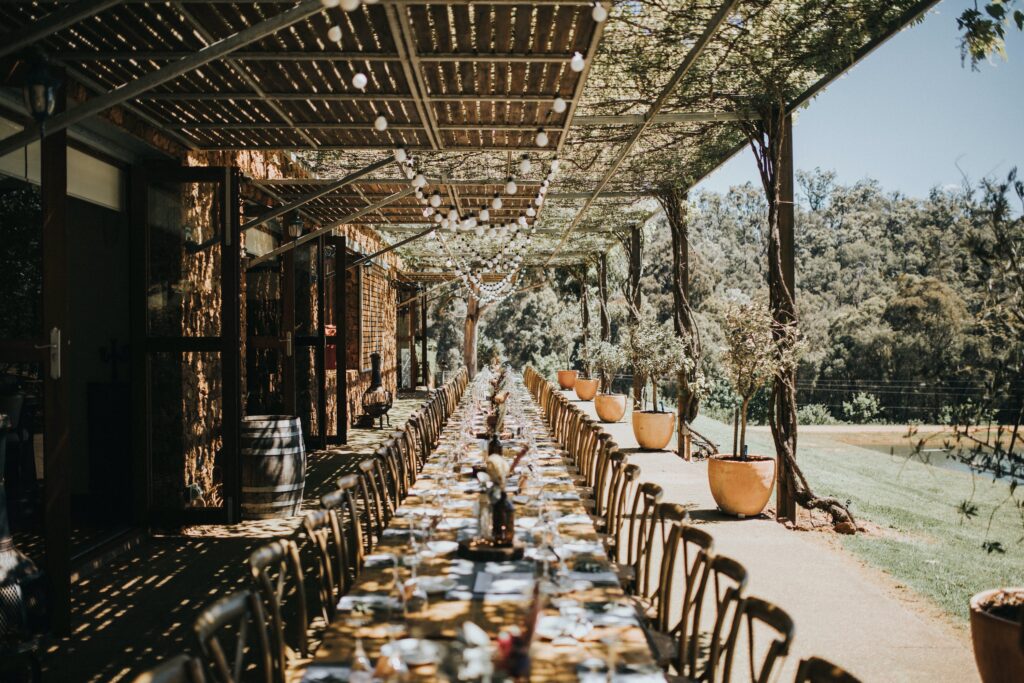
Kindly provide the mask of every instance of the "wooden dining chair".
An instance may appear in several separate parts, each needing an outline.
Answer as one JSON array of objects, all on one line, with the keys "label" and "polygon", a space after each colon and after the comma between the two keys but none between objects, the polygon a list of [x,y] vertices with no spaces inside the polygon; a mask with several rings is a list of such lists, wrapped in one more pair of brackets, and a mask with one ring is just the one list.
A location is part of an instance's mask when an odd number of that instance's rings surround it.
[{"label": "wooden dining chair", "polygon": [[616,571],[626,593],[634,593],[637,588],[637,577],[641,575],[641,565],[648,535],[648,528],[653,518],[653,510],[663,497],[663,487],[651,482],[645,482],[637,486],[626,521],[627,531],[625,535],[626,555],[622,557],[622,548],[619,548],[620,559],[615,562]]},{"label": "wooden dining chair", "polygon": [[742,618],[742,608],[748,577],[747,570],[737,561],[722,555],[716,555],[711,560],[709,566],[709,577],[704,599],[701,604],[694,607],[698,612],[695,616],[699,630],[703,630],[703,609],[709,602],[713,610],[713,624],[710,631],[708,653],[700,678],[709,681],[728,681],[720,677],[722,660],[727,654],[727,649],[730,645],[735,646],[735,639],[728,638],[738,621]]},{"label": "wooden dining chair", "polygon": [[180,654],[162,662],[155,667],[138,675],[133,679],[133,683],[205,683],[205,676],[203,670],[202,662],[198,659],[185,654]]},{"label": "wooden dining chair", "polygon": [[794,683],[861,683],[860,679],[854,676],[844,669],[824,659],[816,657],[808,657],[799,663]]},{"label": "wooden dining chair", "polygon": [[374,459],[368,458],[358,462],[357,468],[359,499],[362,510],[360,520],[363,526],[364,550],[370,552],[382,536],[385,526],[381,494],[377,486],[375,474],[376,465]]},{"label": "wooden dining chair", "polygon": [[[260,599],[253,591],[243,590],[219,599],[200,613],[194,625],[194,631],[208,672],[215,683],[240,683],[244,680],[266,683],[285,683],[282,672],[274,669],[263,607]],[[228,646],[233,643],[229,653]]]},{"label": "wooden dining chair", "polygon": [[323,496],[320,503],[323,508],[335,511],[339,528],[341,555],[341,564],[338,570],[342,585],[342,591],[347,593],[354,584],[362,569],[364,558],[364,544],[362,536],[362,524],[360,520],[360,513],[356,499],[356,493],[358,486],[358,478],[354,475],[347,475],[337,480],[338,489]]},{"label": "wooden dining chair", "polygon": [[611,559],[616,562],[620,561],[620,549],[622,542],[625,519],[626,505],[631,493],[635,490],[642,469],[637,465],[626,463],[621,469],[618,480],[615,484],[613,501],[609,507],[606,524],[607,550]]},{"label": "wooden dining chair", "polygon": [[645,547],[641,574],[638,578],[639,589],[634,597],[637,607],[649,620],[649,627],[662,631],[668,631],[667,613],[661,607],[663,596],[671,596],[671,582],[674,578],[675,547],[671,544],[678,542],[678,535],[673,533],[673,529],[685,521],[687,514],[685,508],[675,503],[658,503],[654,509]]},{"label": "wooden dining chair", "polygon": [[[749,673],[749,683],[768,683],[772,680],[775,669],[789,653],[793,637],[794,623],[790,615],[780,608],[771,603],[756,597],[746,597],[742,601],[728,637],[725,654],[722,681],[731,683],[734,660],[737,655],[737,641],[742,637],[741,632],[746,634],[745,645],[743,652],[746,656],[746,665],[738,674],[742,677]],[[758,638],[764,632],[769,640],[765,646],[758,645]]]},{"label": "wooden dining chair", "polygon": [[381,503],[382,520],[384,527],[388,525],[400,501],[400,493],[397,489],[397,473],[392,471],[394,466],[390,461],[389,453],[385,447],[381,446],[372,454],[373,468],[371,472]]},{"label": "wooden dining chair", "polygon": [[249,558],[250,571],[256,593],[261,597],[265,613],[269,614],[272,660],[275,668],[285,678],[290,669],[307,665],[310,654],[310,626],[304,573],[296,544],[289,539],[279,539],[253,550]]},{"label": "wooden dining chair", "polygon": [[303,518],[303,525],[306,537],[313,549],[317,564],[317,590],[320,606],[320,611],[325,624],[329,623],[333,620],[338,602],[345,591],[343,575],[346,560],[343,556],[344,546],[337,510],[331,509],[322,509],[307,513]]}]

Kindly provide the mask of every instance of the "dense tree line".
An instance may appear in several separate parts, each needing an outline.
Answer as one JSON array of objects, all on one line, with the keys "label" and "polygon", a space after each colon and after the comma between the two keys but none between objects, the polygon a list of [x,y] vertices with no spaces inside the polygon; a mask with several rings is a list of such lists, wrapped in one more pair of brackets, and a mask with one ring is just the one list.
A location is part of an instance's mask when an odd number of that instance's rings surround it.
[{"label": "dense tree line", "polygon": [[[985,313],[992,304],[993,273],[981,256],[1008,247],[995,243],[985,223],[998,201],[1009,202],[1004,210],[1019,217],[1006,223],[1019,244],[1023,227],[1012,184],[1002,186],[1002,201],[995,183],[982,183],[978,188],[936,188],[924,199],[883,190],[873,179],[843,186],[832,172],[817,170],[799,174],[796,219],[797,305],[808,352],[803,356],[797,380],[803,421],[949,421],[961,410],[987,406],[999,420],[1012,422],[1022,400],[1022,344],[1012,328],[993,329]],[[707,349],[706,370],[714,385],[704,410],[723,418],[730,413],[733,399],[723,382],[717,353],[722,344],[718,323],[727,301],[766,295],[765,201],[761,189],[749,184],[731,188],[727,193],[701,192],[691,196],[688,216],[691,251],[691,300]],[[514,296],[487,313],[481,323],[480,358],[499,351],[517,365],[531,364],[549,373],[574,361],[581,335],[578,275],[565,270],[533,275],[528,290]],[[671,315],[670,236],[664,215],[656,212],[645,225],[643,300],[664,321]],[[461,335],[458,296],[441,298],[433,317],[440,358],[454,368],[461,360]],[[613,339],[619,339],[626,317],[623,289],[627,267],[621,249],[611,250],[609,262]],[[763,421],[766,401],[762,395],[752,405],[752,419]],[[592,321],[596,316],[596,284],[590,271]]]}]

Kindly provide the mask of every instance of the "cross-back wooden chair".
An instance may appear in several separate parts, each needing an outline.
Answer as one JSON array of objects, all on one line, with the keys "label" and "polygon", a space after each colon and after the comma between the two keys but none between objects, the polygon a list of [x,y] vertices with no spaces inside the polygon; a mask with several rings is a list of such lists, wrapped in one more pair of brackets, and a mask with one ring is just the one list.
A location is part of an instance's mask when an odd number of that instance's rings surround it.
[{"label": "cross-back wooden chair", "polygon": [[[794,628],[793,620],[785,611],[771,603],[756,597],[747,597],[742,601],[737,617],[734,621],[727,642],[724,663],[722,681],[728,682],[733,680],[732,674],[734,660],[737,655],[737,641],[742,637],[741,632],[746,634],[745,652],[750,683],[769,683],[775,669],[788,654],[792,643]],[[761,633],[766,633],[768,641],[765,647],[760,647],[757,642]]]},{"label": "cross-back wooden chair", "polygon": [[[687,515],[686,509],[676,503],[658,503],[654,508],[645,546],[641,574],[638,578],[638,591],[637,596],[638,606],[650,620],[650,626],[657,630],[667,631],[667,619],[663,621],[662,596],[671,594],[670,582],[674,577],[675,547],[671,544],[678,542],[679,536],[672,531],[675,527],[684,523]],[[660,559],[656,562],[655,557],[660,552]]]},{"label": "cross-back wooden chair", "polygon": [[255,590],[262,600],[265,611],[270,616],[271,648],[272,658],[275,668],[284,674],[289,668],[309,658],[309,635],[307,631],[310,625],[305,586],[305,576],[296,544],[289,539],[279,539],[254,550],[249,557],[250,570]]},{"label": "cross-back wooden chair", "polygon": [[809,657],[799,663],[794,683],[861,683],[860,680],[842,668],[824,659],[816,657]]},{"label": "cross-back wooden chair", "polygon": [[[194,631],[208,672],[216,683],[240,683],[244,680],[258,680],[264,683],[284,683],[283,672],[274,669],[264,613],[260,598],[252,591],[244,590],[233,593],[218,600],[201,612],[194,625]],[[234,648],[229,652],[225,647],[230,644],[229,638],[233,639]],[[250,634],[255,641],[250,643]]]},{"label": "cross-back wooden chair", "polygon": [[343,592],[348,592],[360,574],[364,557],[364,546],[359,510],[356,501],[356,492],[358,485],[358,478],[354,475],[346,475],[337,480],[338,489],[323,496],[320,503],[323,508],[335,511],[340,530],[341,563],[338,569]]},{"label": "cross-back wooden chair", "polygon": [[613,501],[609,508],[606,525],[607,550],[611,559],[616,562],[620,562],[620,545],[622,541],[622,534],[625,524],[625,509],[627,501],[636,487],[641,471],[640,466],[633,464],[626,464],[622,467],[613,495]]},{"label": "cross-back wooden chair", "polygon": [[628,458],[617,446],[613,445],[608,450],[606,471],[600,487],[595,490],[595,510],[600,509],[600,514],[595,513],[592,517],[596,529],[607,534],[611,532],[609,524],[612,509],[616,504],[617,488],[621,485],[624,470],[628,463]]},{"label": "cross-back wooden chair", "polygon": [[370,552],[379,540],[384,530],[384,516],[381,495],[376,483],[376,478],[374,474],[375,462],[371,457],[359,462],[357,466],[358,486],[358,495],[362,514],[358,517],[363,526],[363,538],[365,551]]},{"label": "cross-back wooden chair", "polygon": [[655,506],[660,503],[663,496],[663,487],[651,482],[644,482],[638,486],[634,495],[627,520],[628,524],[628,531],[626,535],[626,553],[623,559],[621,547],[619,549],[620,560],[616,562],[616,571],[625,590],[629,593],[633,593],[638,589],[637,578],[642,575],[642,566],[649,527],[652,522]]},{"label": "cross-back wooden chair", "polygon": [[346,563],[344,543],[337,511],[333,509],[322,509],[307,513],[302,520],[306,536],[313,549],[317,562],[317,591],[321,609],[321,615],[326,625],[334,619],[337,602],[345,591],[343,574]]},{"label": "cross-back wooden chair", "polygon": [[[722,659],[727,653],[731,634],[735,625],[742,618],[743,602],[748,576],[746,569],[737,561],[722,555],[715,555],[709,563],[709,578],[705,595],[704,604],[694,609],[701,609],[706,605],[709,595],[714,612],[714,618],[709,640],[708,654],[700,680],[712,681],[727,680],[720,677]],[[700,619],[699,613],[695,618]]]},{"label": "cross-back wooden chair", "polygon": [[133,679],[133,683],[205,683],[205,677],[202,664],[200,660],[185,654],[180,654],[164,661],[153,668],[140,674]]},{"label": "cross-back wooden chair", "polygon": [[393,472],[393,466],[390,460],[390,455],[385,447],[381,446],[372,455],[373,466],[372,475],[381,501],[382,521],[385,527],[389,524],[401,498],[400,493],[397,489],[397,472]]}]

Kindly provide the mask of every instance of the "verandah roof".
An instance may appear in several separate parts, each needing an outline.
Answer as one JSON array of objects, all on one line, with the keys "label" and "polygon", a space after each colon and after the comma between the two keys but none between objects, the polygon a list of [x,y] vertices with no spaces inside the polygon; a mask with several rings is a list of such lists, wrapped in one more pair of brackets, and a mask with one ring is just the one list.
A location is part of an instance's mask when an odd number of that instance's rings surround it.
[{"label": "verandah roof", "polygon": [[[492,223],[513,218],[527,205],[554,155],[563,166],[540,213],[527,265],[571,263],[608,249],[622,225],[637,216],[631,202],[664,182],[687,188],[730,157],[745,140],[737,120],[752,116],[755,103],[769,95],[793,110],[885,38],[921,15],[935,0],[746,0],[736,1],[640,0],[616,4],[604,25],[593,21],[590,0],[469,1],[383,0],[348,13],[338,8],[316,11],[221,58],[204,63],[132,98],[129,106],[187,147],[203,150],[279,149],[300,151],[324,179],[336,178],[378,160],[400,143],[414,151],[446,206],[477,210],[514,174],[519,153],[530,152],[535,168],[515,196],[506,196]],[[97,91],[111,91],[297,6],[293,0],[158,3],[81,0],[100,9],[44,37],[43,44],[77,78]],[[395,163],[307,205],[307,213],[328,224],[408,187]],[[433,224],[408,194],[352,221],[372,225],[395,241]],[[74,3],[56,1],[0,4],[0,19],[14,37],[75,8]],[[402,248],[402,255],[419,270],[444,269],[445,254],[439,242],[420,239]],[[286,201],[315,190],[314,181],[277,181],[273,190]],[[572,71],[568,61],[577,50],[587,59],[583,72]],[[570,102],[565,113],[555,114],[550,103],[557,94]],[[369,77],[365,92],[351,86],[356,71]],[[539,149],[533,139],[542,126],[550,143]],[[386,132],[372,128],[378,113],[389,119]],[[326,38],[332,24],[342,29],[338,44]],[[781,90],[767,94],[766,82]],[[651,118],[652,102],[661,106]],[[586,215],[578,212],[591,199]]]}]

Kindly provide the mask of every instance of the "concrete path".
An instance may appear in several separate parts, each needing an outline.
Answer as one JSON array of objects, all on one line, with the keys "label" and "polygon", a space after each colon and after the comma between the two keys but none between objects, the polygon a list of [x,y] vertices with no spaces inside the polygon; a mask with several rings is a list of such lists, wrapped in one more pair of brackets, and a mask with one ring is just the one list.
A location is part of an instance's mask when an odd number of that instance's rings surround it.
[{"label": "concrete path", "polygon": [[[731,556],[745,565],[750,574],[749,593],[769,600],[788,612],[796,624],[794,648],[778,681],[791,681],[800,658],[813,655],[824,657],[844,667],[866,682],[922,681],[928,683],[978,681],[968,633],[954,626],[927,602],[895,584],[891,578],[846,554],[829,533],[791,531],[767,518],[739,520],[719,514],[709,491],[704,462],[687,462],[670,452],[639,452],[628,413],[623,422],[603,426],[629,455],[629,461],[642,467],[641,481],[654,481],[664,488],[666,501],[682,503],[690,509],[691,519],[714,535],[716,552]],[[577,402],[590,415],[596,417],[591,402]]]}]

